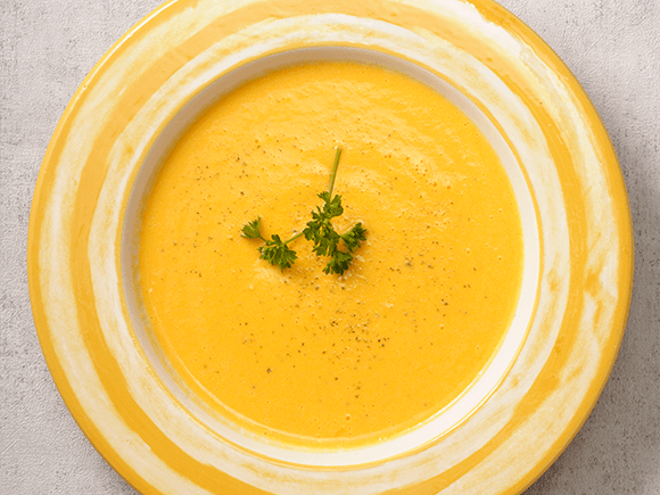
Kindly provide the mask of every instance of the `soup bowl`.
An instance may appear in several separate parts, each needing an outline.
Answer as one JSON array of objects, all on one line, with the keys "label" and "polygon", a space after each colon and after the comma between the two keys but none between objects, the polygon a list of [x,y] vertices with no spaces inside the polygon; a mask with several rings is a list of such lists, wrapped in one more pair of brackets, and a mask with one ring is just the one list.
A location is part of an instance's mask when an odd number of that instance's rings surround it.
[{"label": "soup bowl", "polygon": [[[83,83],[62,117],[44,160],[31,213],[28,264],[34,316],[42,347],[53,377],[74,418],[97,449],[132,486],[145,493],[519,493],[532,483],[565,448],[587,417],[608,377],[623,334],[632,284],[632,236],[625,187],[608,135],[583,90],[557,56],[518,20],[493,2],[448,0],[432,2],[382,1],[359,4],[354,2],[240,1],[230,2],[176,0],[165,5],[136,26],[110,50]],[[272,71],[299,63],[351,61],[398,71],[433,88],[466,114],[493,147],[510,181],[521,218],[524,253],[520,293],[504,338],[478,377],[448,405],[423,422],[380,441],[343,445],[266,439],[227,417],[190,389],[172,367],[149,326],[140,295],[137,261],[142,207],[161,165],[179,138],[205,110],[245,82]]]}]

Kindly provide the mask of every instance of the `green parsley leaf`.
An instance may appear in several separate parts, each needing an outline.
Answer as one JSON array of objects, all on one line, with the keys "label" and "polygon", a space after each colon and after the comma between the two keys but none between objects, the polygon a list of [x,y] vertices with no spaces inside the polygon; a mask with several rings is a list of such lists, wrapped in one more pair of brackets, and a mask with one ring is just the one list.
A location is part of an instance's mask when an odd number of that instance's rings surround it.
[{"label": "green parsley leaf", "polygon": [[335,273],[341,275],[348,269],[353,259],[353,255],[339,250],[336,250],[333,254],[331,260],[326,266],[323,271],[327,274],[331,273]]},{"label": "green parsley leaf", "polygon": [[343,240],[344,244],[351,253],[360,247],[362,241],[366,241],[366,229],[364,229],[361,223],[357,223],[353,228],[341,236],[342,241]]},{"label": "green parsley leaf", "polygon": [[246,238],[250,238],[252,239],[256,238],[263,239],[263,238],[260,232],[260,225],[261,219],[260,217],[255,220],[244,225],[241,231],[241,235]]},{"label": "green parsley leaf", "polygon": [[291,267],[297,258],[297,253],[288,247],[286,242],[282,241],[279,235],[272,235],[270,240],[266,240],[266,245],[259,248],[261,254],[261,258],[273,265],[279,266],[282,271],[287,268]]}]

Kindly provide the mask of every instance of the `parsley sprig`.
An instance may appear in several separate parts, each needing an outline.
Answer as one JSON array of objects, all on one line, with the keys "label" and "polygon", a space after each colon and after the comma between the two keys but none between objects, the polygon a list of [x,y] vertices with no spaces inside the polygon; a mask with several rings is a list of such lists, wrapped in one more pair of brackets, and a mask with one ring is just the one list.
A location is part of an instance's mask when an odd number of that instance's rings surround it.
[{"label": "parsley sprig", "polygon": [[241,232],[242,236],[248,238],[257,238],[265,241],[265,246],[260,246],[258,249],[261,254],[261,257],[273,265],[277,265],[283,270],[292,266],[297,258],[297,253],[286,245],[304,234],[302,232],[294,236],[286,241],[282,241],[279,235],[272,235],[270,240],[264,238],[260,232],[260,227],[261,219],[260,217],[255,220],[244,225]]},{"label": "parsley sprig", "polygon": [[[339,234],[332,225],[331,220],[343,214],[344,210],[341,203],[341,195],[332,196],[342,149],[337,147],[328,191],[320,192],[317,196],[325,202],[322,206],[317,206],[315,211],[312,211],[312,220],[306,224],[306,229],[283,242],[278,234],[272,235],[270,239],[265,239],[260,232],[261,217],[244,225],[241,232],[243,237],[262,240],[266,244],[259,247],[260,257],[283,270],[291,267],[297,258],[297,253],[287,245],[301,236],[314,243],[313,252],[318,256],[329,256],[330,260],[323,270],[326,274],[335,273],[341,275],[348,269],[354,258],[353,253],[366,239],[366,230],[359,221],[350,230],[343,234]],[[347,250],[339,249],[342,243]]]}]

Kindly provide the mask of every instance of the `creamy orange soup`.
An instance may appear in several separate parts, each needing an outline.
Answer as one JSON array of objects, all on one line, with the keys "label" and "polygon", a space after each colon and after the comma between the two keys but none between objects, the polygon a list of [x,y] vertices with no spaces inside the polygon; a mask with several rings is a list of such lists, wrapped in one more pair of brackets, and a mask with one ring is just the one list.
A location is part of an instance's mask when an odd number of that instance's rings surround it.
[{"label": "creamy orange soup", "polygon": [[[186,131],[165,161],[145,202],[139,244],[138,276],[141,296],[151,329],[167,361],[186,386],[222,414],[256,434],[296,443],[320,439],[339,445],[383,440],[424,422],[453,401],[473,383],[498,348],[511,321],[521,286],[523,253],[521,221],[511,184],[494,150],[475,125],[456,106],[430,88],[406,76],[379,67],[347,62],[324,62],[284,68],[247,83],[216,103]],[[290,244],[299,254],[295,266],[282,272],[258,257],[259,240],[245,239],[239,234],[244,223],[261,216],[264,237],[278,232],[284,239],[302,230],[320,201],[316,194],[327,189],[336,145],[344,148],[334,191],[342,197],[345,213],[333,221],[340,233],[360,220],[369,232],[352,265],[343,276],[323,274],[325,262],[311,252],[311,243],[302,238]]]}]

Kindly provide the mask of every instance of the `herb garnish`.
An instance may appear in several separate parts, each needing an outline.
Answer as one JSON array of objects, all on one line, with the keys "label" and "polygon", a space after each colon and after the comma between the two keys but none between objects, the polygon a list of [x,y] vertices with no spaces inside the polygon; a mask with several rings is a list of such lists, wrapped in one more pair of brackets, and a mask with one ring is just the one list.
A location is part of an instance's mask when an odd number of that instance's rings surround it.
[{"label": "herb garnish", "polygon": [[[355,224],[350,230],[343,234],[337,233],[331,223],[331,219],[342,215],[344,210],[341,204],[341,195],[332,196],[342,148],[337,147],[329,189],[317,195],[324,201],[323,207],[317,206],[316,211],[312,211],[312,220],[306,224],[306,229],[283,242],[278,234],[272,235],[270,240],[264,238],[260,232],[261,217],[244,225],[241,231],[243,237],[263,240],[265,245],[259,247],[260,257],[273,265],[279,266],[281,270],[291,267],[297,258],[297,253],[287,245],[302,236],[314,243],[313,252],[318,256],[330,256],[330,260],[323,271],[327,274],[332,273],[343,274],[349,267],[354,258],[353,252],[360,247],[362,241],[366,240],[366,230],[361,223]],[[340,240],[348,251],[339,249]]]}]

